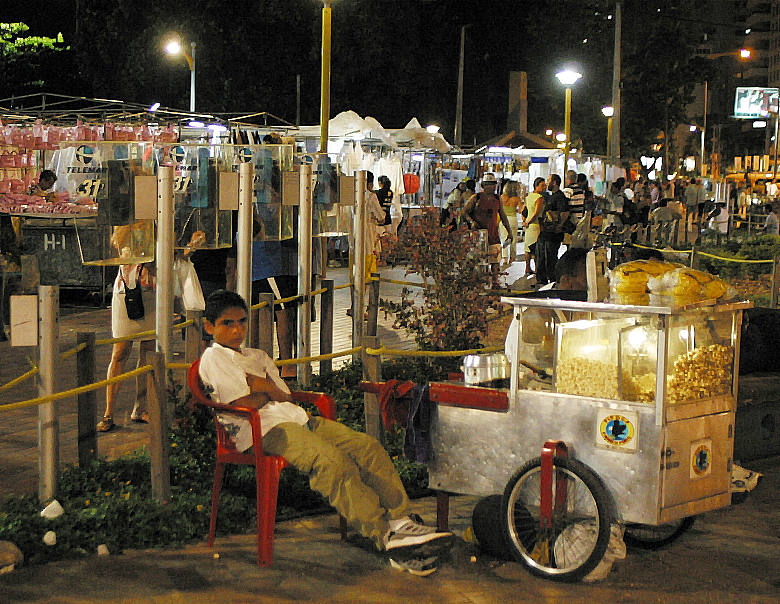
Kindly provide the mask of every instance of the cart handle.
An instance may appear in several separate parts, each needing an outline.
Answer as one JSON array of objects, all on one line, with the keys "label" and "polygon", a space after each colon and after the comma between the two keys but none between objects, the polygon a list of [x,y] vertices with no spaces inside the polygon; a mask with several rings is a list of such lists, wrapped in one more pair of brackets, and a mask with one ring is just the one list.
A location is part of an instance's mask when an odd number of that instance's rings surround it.
[{"label": "cart handle", "polygon": [[554,510],[552,500],[552,478],[554,457],[568,457],[568,449],[565,441],[549,440],[543,445],[541,456],[540,497],[540,529],[549,529],[553,528],[553,517],[565,509],[567,483],[564,475],[556,476],[556,493]]}]

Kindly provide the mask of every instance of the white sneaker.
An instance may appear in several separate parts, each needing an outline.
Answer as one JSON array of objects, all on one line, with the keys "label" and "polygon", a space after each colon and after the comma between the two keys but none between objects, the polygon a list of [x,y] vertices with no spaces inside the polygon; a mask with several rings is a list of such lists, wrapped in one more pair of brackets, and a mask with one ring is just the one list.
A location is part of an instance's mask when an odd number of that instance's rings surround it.
[{"label": "white sneaker", "polygon": [[418,546],[431,541],[452,536],[452,532],[438,532],[435,528],[426,526],[407,518],[396,521],[389,531],[384,540],[385,550],[391,550],[399,548],[412,547]]},{"label": "white sneaker", "polygon": [[437,558],[433,557],[426,558],[413,558],[405,560],[397,560],[390,557],[390,566],[395,569],[409,573],[415,576],[425,577],[430,575],[438,570]]}]

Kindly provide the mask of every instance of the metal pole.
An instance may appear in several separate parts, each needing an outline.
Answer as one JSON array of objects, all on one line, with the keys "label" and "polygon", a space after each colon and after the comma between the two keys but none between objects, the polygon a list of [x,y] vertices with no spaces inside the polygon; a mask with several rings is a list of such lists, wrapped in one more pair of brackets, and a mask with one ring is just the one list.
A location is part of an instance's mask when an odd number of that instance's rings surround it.
[{"label": "metal pole", "polygon": [[[366,188],[366,171],[362,170],[356,173],[355,182],[355,207],[353,231],[355,244],[354,256],[354,277],[352,291],[352,332],[353,348],[362,345],[365,275],[365,218]],[[356,360],[360,358],[361,354],[357,353],[352,357]]]},{"label": "metal pole", "polygon": [[565,175],[567,170],[569,153],[570,153],[570,131],[571,109],[571,88],[566,86],[565,93],[565,128],[564,128],[566,140],[565,142],[564,153],[563,174],[561,175],[565,180]]},{"label": "metal pole", "polygon": [[773,175],[773,181],[777,176],[777,172],[778,150],[778,125],[779,117],[777,113],[775,115],[775,131],[774,152]]},{"label": "metal pole", "polygon": [[330,0],[323,0],[322,19],[322,48],[321,53],[322,57],[321,74],[321,101],[320,124],[320,152],[327,153],[328,133],[330,106],[330,79],[331,57],[331,13]]},{"label": "metal pole", "polygon": [[[307,357],[311,355],[311,301],[310,297],[312,274],[312,166],[304,163],[300,168],[300,197],[298,231],[298,294],[302,296],[301,304],[298,305],[297,338],[297,357]],[[297,381],[307,386],[311,380],[311,363],[298,363],[297,368]]]},{"label": "metal pole", "polygon": [[465,31],[468,25],[464,25],[461,27],[460,50],[459,58],[458,79],[456,107],[456,114],[454,134],[454,143],[455,147],[460,147],[462,139],[462,113],[463,95],[464,73],[464,60],[465,38]]},{"label": "metal pole", "polygon": [[196,43],[191,41],[191,59],[192,63],[191,68],[190,96],[190,112],[195,112],[195,66],[196,68],[195,59]]},{"label": "metal pole", "polygon": [[704,157],[705,151],[705,136],[707,125],[708,85],[708,81],[705,79],[704,88],[704,100],[703,123],[701,133],[700,163],[700,173],[703,178],[705,175]]},{"label": "metal pole", "polygon": [[301,77],[299,73],[296,76],[296,123],[295,121],[296,126],[300,126],[301,102]]},{"label": "metal pole", "polygon": [[[254,165],[250,162],[239,164],[239,200],[237,242],[237,281],[236,290],[238,294],[242,296],[248,305],[252,304],[251,296],[252,286],[252,235],[253,207],[252,203],[254,172]],[[251,332],[251,326],[247,333]]]},{"label": "metal pole", "polygon": [[157,281],[156,294],[156,318],[155,322],[156,336],[156,350],[162,353],[166,362],[170,362],[172,355],[173,276],[174,218],[173,185],[174,168],[169,166],[159,166],[157,177],[157,190],[158,194],[157,217],[156,270]]},{"label": "metal pole", "polygon": [[614,160],[618,160],[621,154],[620,143],[621,92],[620,90],[621,80],[621,14],[622,12],[621,1],[616,2],[615,17],[615,34],[613,64],[612,95],[612,105],[614,108],[614,120],[612,135],[611,153]]},{"label": "metal pole", "polygon": [[612,125],[612,117],[608,117],[607,133],[607,137],[606,154],[608,159],[608,163],[612,164],[611,163],[612,158],[611,149]]},{"label": "metal pole", "polygon": [[[58,326],[59,286],[38,286],[39,329],[38,333],[39,373],[39,396],[47,396],[57,392],[57,375],[55,369],[59,354]],[[41,502],[45,502],[55,496],[59,459],[59,405],[58,400],[38,405],[39,476],[38,487],[38,497]]]}]

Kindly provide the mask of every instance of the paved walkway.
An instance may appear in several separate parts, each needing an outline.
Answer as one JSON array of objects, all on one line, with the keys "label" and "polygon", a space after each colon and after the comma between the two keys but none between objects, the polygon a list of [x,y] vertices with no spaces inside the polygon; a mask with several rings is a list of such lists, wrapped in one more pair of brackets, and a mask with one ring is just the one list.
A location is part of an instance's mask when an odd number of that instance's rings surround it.
[{"label": "paved walkway", "polygon": [[[37,406],[3,413],[0,423],[0,458],[3,470],[0,474],[0,495],[37,492]],[[134,403],[135,393],[134,380],[122,382],[114,416],[118,429],[98,436],[98,456],[113,458],[148,444],[148,426],[131,422],[129,417]],[[110,338],[110,308],[72,310],[64,308],[60,318],[60,347],[63,352],[74,347],[78,331],[93,331],[97,339]],[[0,384],[5,384],[37,365],[37,349],[24,347],[11,347],[9,342],[0,342]],[[75,398],[61,400],[60,433],[61,461],[64,465],[77,461],[77,419]],[[334,352],[351,348],[352,323],[346,312],[350,305],[350,288],[341,288],[334,292]],[[377,330],[383,344],[396,349],[410,349],[415,345],[402,331],[392,329],[392,317],[385,318],[380,311]],[[0,394],[0,405],[38,397],[37,380],[33,378]],[[75,355],[58,365],[58,391],[76,387],[76,366]],[[111,345],[96,346],[96,379],[103,379],[110,359]],[[381,283],[380,296],[393,298],[400,295],[400,284]],[[348,282],[348,269],[329,269],[328,276],[337,284]],[[172,338],[174,347],[173,362],[184,362],[183,341],[176,335]],[[312,355],[319,354],[319,318],[312,325]],[[97,422],[105,410],[105,391],[101,388],[97,393]],[[382,274],[393,279],[404,280],[402,269],[384,268]],[[124,369],[131,370],[137,362],[137,344]],[[350,357],[334,359],[334,368],[344,364]],[[179,371],[174,377],[183,383],[184,375]],[[316,374],[319,365],[315,363],[313,369]]]},{"label": "paved walkway", "polygon": [[[339,541],[336,516],[329,515],[282,522],[277,524],[275,559],[272,568],[257,568],[254,535],[220,536],[212,550],[202,542],[179,549],[136,551],[105,557],[94,556],[21,569],[0,577],[0,602],[345,602],[603,602],[779,602],[780,596],[780,457],[751,462],[748,467],[765,473],[765,479],[744,503],[699,517],[694,528],[669,547],[655,552],[630,551],[626,560],[617,563],[606,580],[596,584],[557,584],[531,576],[521,565],[484,555],[468,540],[474,497],[453,497],[450,525],[460,538],[436,574],[424,580],[391,570],[385,558],[356,543]],[[34,492],[37,478],[37,411],[30,409],[7,413],[0,425],[0,494]],[[134,388],[127,384],[122,390],[116,418],[121,429],[99,436],[99,454],[109,457],[147,442],[146,427],[128,422]],[[109,311],[100,309],[63,315],[60,326],[63,350],[72,347],[77,330],[94,330],[98,338],[108,337]],[[0,385],[29,369],[29,349],[13,349],[6,343],[0,343]],[[66,400],[61,425],[63,463],[76,460],[74,403]],[[334,349],[349,348],[350,323],[344,312],[348,305],[347,290],[337,290]],[[390,346],[411,346],[408,341],[380,315],[380,335]],[[0,395],[0,403],[21,400],[38,395],[33,381]],[[428,497],[412,501],[412,507],[431,525],[435,520],[435,499]],[[60,373],[63,388],[74,385],[75,362],[64,361]],[[99,374],[108,366],[109,347],[101,348],[97,362]],[[338,268],[333,276],[337,283],[346,281],[346,270]],[[401,272],[383,269],[384,275],[403,279]],[[391,285],[382,283],[383,295],[392,295]],[[102,392],[98,397],[99,414],[102,410]],[[522,271],[513,266],[513,277]]]}]

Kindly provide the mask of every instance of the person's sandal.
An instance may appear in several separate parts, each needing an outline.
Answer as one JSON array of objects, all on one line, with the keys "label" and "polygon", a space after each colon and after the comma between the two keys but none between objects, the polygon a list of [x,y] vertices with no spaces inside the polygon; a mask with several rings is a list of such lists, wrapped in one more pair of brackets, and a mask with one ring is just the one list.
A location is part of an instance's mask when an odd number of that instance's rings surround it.
[{"label": "person's sandal", "polygon": [[102,420],[98,423],[96,428],[98,432],[108,432],[114,429],[116,425],[114,424],[113,419],[111,415],[105,415]]},{"label": "person's sandal", "polygon": [[139,423],[148,424],[150,421],[150,416],[148,411],[144,411],[140,412],[134,410],[131,414],[130,418],[132,422]]}]

